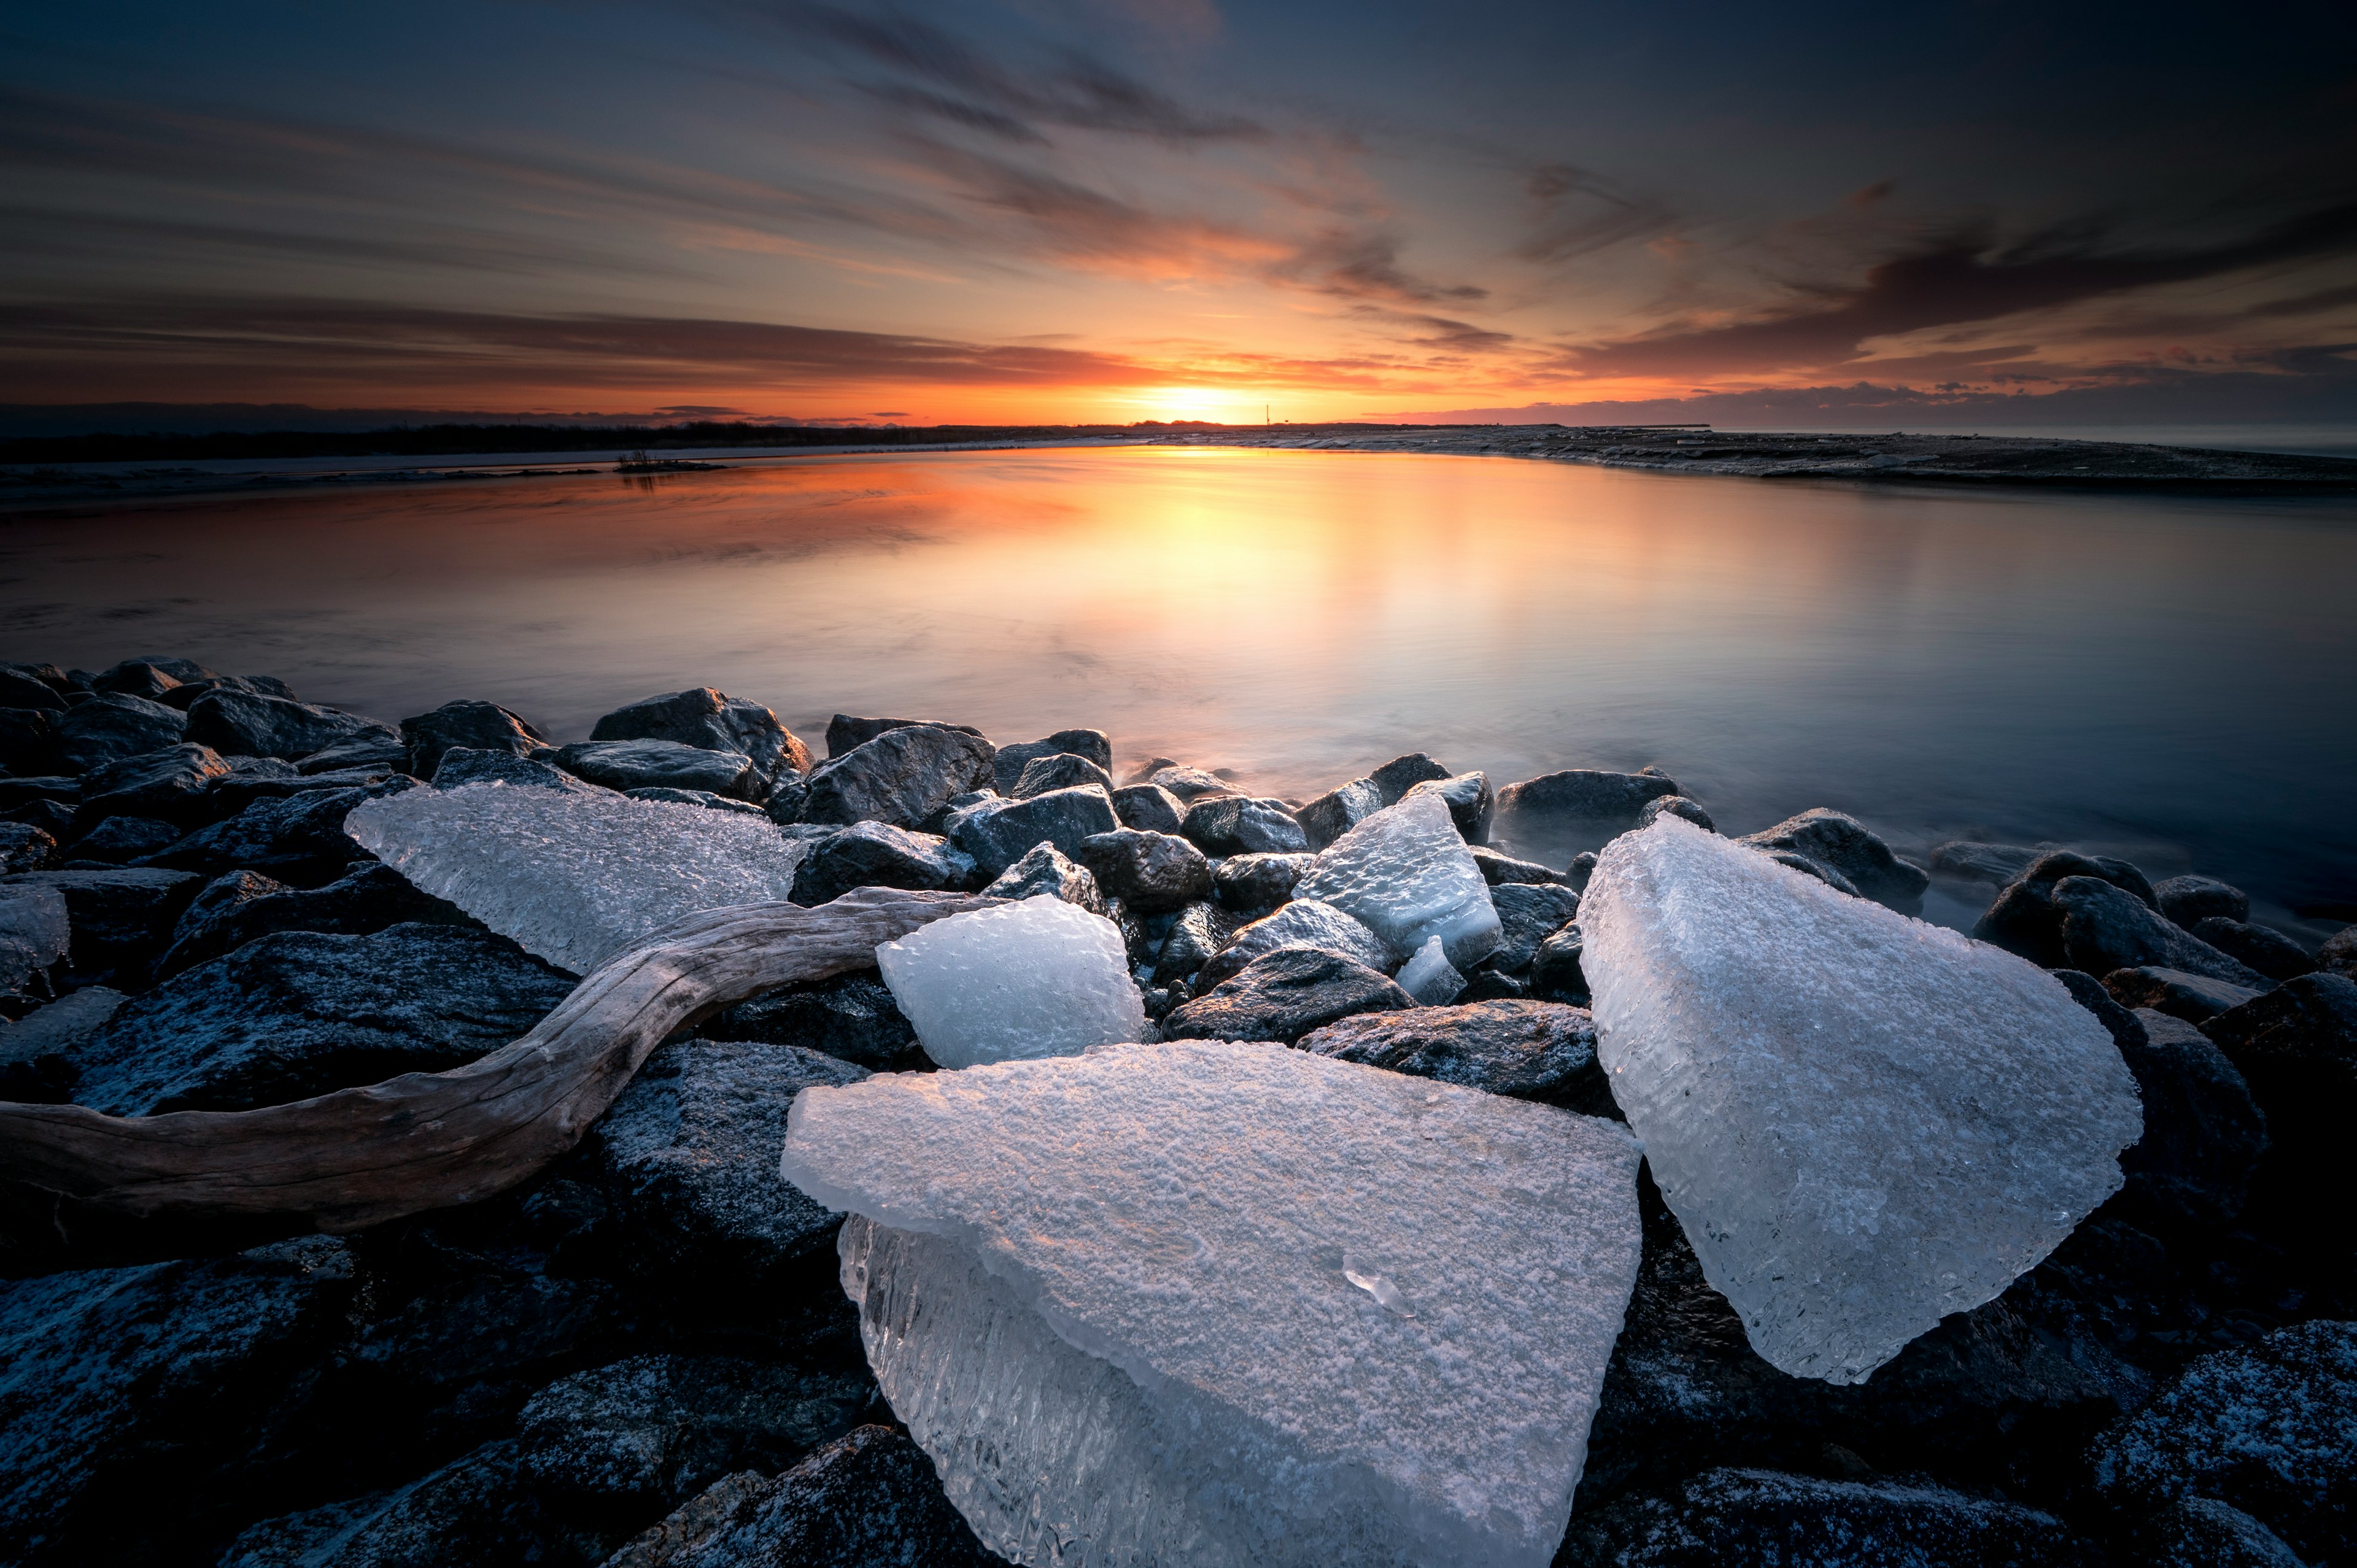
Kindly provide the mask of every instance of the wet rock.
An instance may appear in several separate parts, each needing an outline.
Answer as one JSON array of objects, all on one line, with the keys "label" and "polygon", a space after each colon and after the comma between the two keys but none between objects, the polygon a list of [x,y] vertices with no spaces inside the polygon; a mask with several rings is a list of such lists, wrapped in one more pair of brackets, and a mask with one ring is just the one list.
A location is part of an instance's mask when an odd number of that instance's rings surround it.
[{"label": "wet rock", "polygon": [[154,969],[159,982],[278,931],[304,931],[353,936],[373,934],[394,925],[419,924],[480,927],[455,906],[420,891],[389,866],[370,863],[358,865],[341,879],[314,890],[294,888],[259,873],[240,870],[216,879],[199,892],[173,928],[170,945]]},{"label": "wet rock", "polygon": [[364,788],[312,789],[279,799],[257,800],[236,815],[194,832],[150,860],[152,866],[216,876],[235,869],[259,870],[294,885],[316,886],[337,878],[350,861],[371,858],[344,830],[344,820],[360,802],[422,787],[414,779],[398,775]]},{"label": "wet rock", "polygon": [[[890,731],[914,727],[944,729],[983,740],[983,732],[973,727],[937,721],[892,718],[865,718],[837,714],[831,720],[825,736],[829,760],[837,758]],[[982,782],[995,786],[994,779],[986,779]]]},{"label": "wet rock", "polygon": [[921,828],[958,794],[990,785],[993,778],[993,751],[987,742],[963,731],[932,725],[910,725],[890,729],[818,765],[809,776],[800,820],[816,823],[849,823],[870,819],[906,828]]},{"label": "wet rock", "polygon": [[1619,1117],[1608,1083],[1597,1059],[1595,1026],[1586,1009],[1549,1003],[1509,1000],[1357,1015],[1317,1030],[1297,1041],[1297,1049],[1508,1096],[1558,1105],[1587,1114]]},{"label": "wet rock", "polygon": [[1184,803],[1158,786],[1148,783],[1128,785],[1113,791],[1112,798],[1117,818],[1124,827],[1176,835],[1180,832],[1185,812]]},{"label": "wet rock", "polygon": [[2298,942],[2273,928],[2247,923],[2240,918],[2210,915],[2187,927],[2193,936],[2269,979],[2279,982],[2315,971],[2319,965]]},{"label": "wet rock", "polygon": [[982,890],[985,896],[1017,900],[1043,895],[1056,897],[1098,915],[1106,915],[1106,900],[1093,874],[1046,843],[1035,846]]},{"label": "wet rock", "polygon": [[1408,793],[1422,791],[1437,794],[1447,803],[1453,822],[1469,845],[1485,844],[1489,840],[1496,804],[1495,795],[1485,775],[1478,771],[1438,780],[1422,781],[1412,787]]},{"label": "wet rock", "polygon": [[1091,836],[1114,833],[1118,828],[1108,793],[1095,787],[1074,787],[1019,800],[992,800],[956,813],[949,822],[949,839],[956,848],[972,857],[982,874],[994,879],[1038,843],[1045,842],[1090,868],[1107,896],[1122,896],[1104,868],[1092,860],[1083,846]]},{"label": "wet rock", "polygon": [[443,752],[431,780],[434,788],[446,790],[480,783],[497,783],[512,787],[538,788],[573,793],[604,795],[605,787],[588,782],[549,763],[504,750],[454,746]]},{"label": "wet rock", "polygon": [[[1201,985],[1215,984],[1234,975],[1257,960],[1283,947],[1309,946],[1341,954],[1368,968],[1387,972],[1398,967],[1404,957],[1388,941],[1350,914],[1317,899],[1294,899],[1264,918],[1241,926],[1202,967]],[[1158,979],[1172,972],[1157,969]]]},{"label": "wet rock", "polygon": [[1190,804],[1202,797],[1238,793],[1230,782],[1218,775],[1200,768],[1175,765],[1158,769],[1146,781],[1160,787],[1185,804]]},{"label": "wet rock", "polygon": [[56,752],[67,770],[85,774],[118,760],[183,742],[188,720],[175,710],[134,695],[107,693],[73,706],[55,721]]},{"label": "wet rock", "polygon": [[1131,910],[1142,916],[1171,910],[1210,897],[1214,889],[1212,867],[1203,853],[1185,838],[1129,828],[1095,833],[1080,841],[1078,858],[1087,866],[1106,896],[1118,898]]},{"label": "wet rock", "polygon": [[65,765],[60,750],[59,715],[46,710],[0,707],[0,768],[18,775],[49,775]]},{"label": "wet rock", "polygon": [[1290,1042],[1350,1015],[1414,1007],[1414,999],[1387,976],[1340,954],[1308,947],[1285,947],[1262,956],[1205,993],[1172,1012],[1161,1026],[1166,1037]]},{"label": "wet rock", "polygon": [[1380,787],[1369,779],[1354,779],[1308,802],[1294,813],[1304,831],[1310,850],[1322,850],[1387,804]]},{"label": "wet rock", "polygon": [[1680,793],[1675,781],[1663,776],[1577,769],[1562,771],[1508,785],[1499,790],[1497,809],[1501,822],[1510,832],[1541,834],[1625,830],[1632,826],[1648,800]]},{"label": "wet rock", "polygon": [[902,1431],[869,1424],[826,1446],[772,1481],[748,1471],[726,1478],[616,1553],[605,1568],[761,1568],[788,1564],[891,1564],[898,1568],[985,1568],[1000,1561],[984,1551],[943,1495],[931,1460]]},{"label": "wet rock", "polygon": [[575,981],[485,931],[454,927],[404,923],[364,937],[279,931],[190,970],[127,1004],[71,1054],[81,1102],[112,1114],[146,1115],[177,1110],[235,1110],[289,1101],[411,1071],[435,1072],[462,1064],[525,1033],[574,988]]},{"label": "wet rock", "polygon": [[410,746],[396,735],[387,736],[366,731],[356,738],[309,755],[296,762],[296,772],[307,775],[330,773],[354,769],[382,773],[407,771],[413,759]]},{"label": "wet rock", "polygon": [[760,788],[761,780],[750,759],[740,753],[707,751],[659,738],[577,743],[558,748],[552,760],[562,769],[617,791],[656,786],[701,790],[748,800]]},{"label": "wet rock", "polygon": [[2357,1324],[2325,1321],[2278,1329],[2246,1346],[2199,1359],[2146,1407],[2107,1430],[2090,1449],[2095,1487],[2119,1508],[2141,1514],[2188,1498],[2211,1498],[2248,1514],[2309,1562],[2343,1562],[2357,1545]]},{"label": "wet rock", "polygon": [[1950,841],[1934,847],[1931,856],[1931,871],[1939,875],[2002,886],[2018,880],[2046,851],[2037,848],[1973,841]]},{"label": "wet rock", "polygon": [[2004,887],[1975,925],[1972,935],[2050,970],[2074,966],[2064,950],[2062,909],[2053,901],[2054,889],[2062,880],[2084,875],[2112,883],[2151,908],[2150,886],[2136,867],[2124,861],[2060,851],[2042,854],[2020,875]]},{"label": "wet rock", "polygon": [[17,666],[0,665],[0,708],[62,712],[69,704],[51,686]]},{"label": "wet rock", "polygon": [[444,753],[454,746],[502,751],[526,757],[547,744],[546,736],[526,720],[499,704],[476,699],[450,702],[430,713],[401,720],[400,734],[409,749],[408,773],[421,779],[433,779]]},{"label": "wet rock", "polygon": [[1577,916],[1580,896],[1557,884],[1509,884],[1492,887],[1491,898],[1499,917],[1502,933],[1500,945],[1484,961],[1499,972],[1512,973],[1530,966],[1540,944]]},{"label": "wet rock", "polygon": [[1113,761],[1109,738],[1101,731],[1091,729],[1067,729],[1034,742],[1020,742],[998,748],[994,766],[995,786],[1001,794],[1017,794],[1017,786],[1028,762],[1064,754],[1082,758],[1108,774],[1103,781],[1108,789],[1114,788],[1109,774]]},{"label": "wet rock", "polygon": [[1737,1565],[1807,1565],[1811,1568],[1846,1568],[1852,1564],[1908,1564],[1929,1568],[2095,1568],[2103,1555],[2050,1513],[1935,1487],[1879,1481],[1829,1480],[1760,1470],[1722,1468],[1694,1477],[1664,1493],[1625,1498],[1590,1516],[1574,1515],[1557,1564],[1623,1568],[1733,1568]]},{"label": "wet rock", "polygon": [[1666,814],[1676,816],[1708,832],[1717,832],[1716,824],[1706,810],[1696,802],[1682,795],[1660,796],[1647,801],[1639,812],[1637,827],[1641,830],[1662,815]]},{"label": "wet rock", "polygon": [[2144,1120],[2143,1136],[2119,1157],[2126,1186],[2123,1200],[2133,1215],[2157,1230],[2171,1227],[2223,1225],[2240,1214],[2267,1139],[2266,1123],[2242,1075],[2221,1050],[2189,1023],[2148,1009],[2133,1015],[2137,1035],[2133,1040],[2115,1034],[2140,1091]]},{"label": "wet rock", "polygon": [[28,823],[0,822],[0,875],[50,869],[58,864],[58,845],[55,837],[44,830]]},{"label": "wet rock", "polygon": [[628,1266],[675,1288],[683,1281],[731,1291],[759,1291],[784,1280],[795,1263],[831,1247],[841,1219],[785,1181],[777,1169],[791,1101],[800,1090],[814,1084],[841,1085],[865,1079],[866,1071],[834,1057],[791,1046],[694,1039],[662,1047],[651,1055],[597,1126],[599,1159],[616,1216],[630,1239]]},{"label": "wet rock", "polygon": [[1384,806],[1395,804],[1418,784],[1446,780],[1451,777],[1450,771],[1427,755],[1418,752],[1399,757],[1371,771],[1367,779],[1376,789]]},{"label": "wet rock", "polygon": [[650,697],[602,715],[592,729],[592,741],[664,740],[704,750],[746,756],[765,788],[785,771],[805,775],[813,764],[807,746],[780,722],[771,709],[748,700],[729,697],[711,687],[697,687]]},{"label": "wet rock", "polygon": [[70,959],[77,984],[107,984],[126,990],[143,989],[150,963],[165,946],[177,918],[203,884],[198,876],[160,869],[123,868],[104,870],[66,870],[21,874],[0,879],[0,889],[17,886],[45,886],[56,889],[67,903],[71,930]]},{"label": "wet rock", "polygon": [[1581,965],[1585,940],[1577,923],[1563,926],[1542,940],[1534,951],[1530,968],[1531,994],[1543,999],[1584,1004],[1590,993]]},{"label": "wet rock", "polygon": [[1301,825],[1280,800],[1235,795],[1200,797],[1189,807],[1182,829],[1185,836],[1208,854],[1222,856],[1254,853],[1304,854],[1309,845]]},{"label": "wet rock", "polygon": [[1016,799],[1028,798],[1060,789],[1094,785],[1110,795],[1114,786],[1109,771],[1085,757],[1062,753],[1034,757],[1025,764],[1015,785],[1007,793]]},{"label": "wet rock", "polygon": [[703,1034],[716,1039],[806,1048],[875,1071],[930,1070],[931,1065],[917,1040],[914,1028],[872,969],[775,991],[732,1006],[704,1025]]},{"label": "wet rock", "polygon": [[2272,983],[2240,962],[2195,938],[2112,883],[2096,877],[2070,876],[2053,885],[2051,905],[2062,914],[2062,950],[2070,967],[2105,976],[2117,970],[2151,966],[2184,972],[2256,991],[2267,990]]},{"label": "wet rock", "polygon": [[364,737],[382,745],[396,738],[390,727],[356,715],[268,695],[217,688],[187,708],[188,738],[225,754],[296,759]]},{"label": "wet rock", "polygon": [[72,863],[85,867],[91,862],[115,866],[141,859],[176,843],[185,834],[182,828],[169,822],[140,816],[109,816],[88,833],[75,840],[65,853]]},{"label": "wet rock", "polygon": [[1562,883],[1562,875],[1541,864],[1514,858],[1487,846],[1470,846],[1472,855],[1486,882],[1492,887],[1519,884],[1539,885]]},{"label": "wet rock", "polygon": [[1228,857],[1219,865],[1212,875],[1216,897],[1224,908],[1241,914],[1256,914],[1272,909],[1290,899],[1294,885],[1314,857],[1306,854],[1250,853]]},{"label": "wet rock", "polygon": [[1917,905],[1930,883],[1926,872],[1897,857],[1881,840],[1855,819],[1826,808],[1807,811],[1760,832],[1745,836],[1737,842],[1762,850],[1797,854],[1831,870],[1852,885],[1859,895],[1905,911]]},{"label": "wet rock", "polygon": [[[1232,937],[1236,926],[1232,917],[1210,902],[1197,901],[1180,908],[1164,934],[1152,978],[1157,984],[1165,987],[1200,974]],[[1223,975],[1206,978],[1201,983],[1207,988]],[[1243,967],[1241,961],[1227,972]]]},{"label": "wet rock", "polygon": [[2201,875],[2186,875],[2168,878],[2153,886],[2154,902],[2165,917],[2189,930],[2201,918],[2220,917],[2237,921],[2248,920],[2251,902],[2245,892],[2216,879]]},{"label": "wet rock", "polygon": [[2134,1009],[2150,1009],[2196,1025],[2259,995],[2259,991],[2200,975],[2156,965],[2112,971],[2103,981],[2106,990],[2120,1004]]},{"label": "wet rock", "polygon": [[939,835],[911,832],[879,822],[861,822],[817,842],[803,858],[795,875],[791,896],[796,904],[823,904],[857,886],[878,886],[924,890],[963,888],[971,885],[975,870],[974,862]]},{"label": "wet rock", "polygon": [[85,774],[77,820],[88,826],[111,817],[135,816],[166,821],[186,830],[210,821],[214,814],[209,791],[216,780],[228,777],[231,769],[210,746],[182,743],[117,760]]}]

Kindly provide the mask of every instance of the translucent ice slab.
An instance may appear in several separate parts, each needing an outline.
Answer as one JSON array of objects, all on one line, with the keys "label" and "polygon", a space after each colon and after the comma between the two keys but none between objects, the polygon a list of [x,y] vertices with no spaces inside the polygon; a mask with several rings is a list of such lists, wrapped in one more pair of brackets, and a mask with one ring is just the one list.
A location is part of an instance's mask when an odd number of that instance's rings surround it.
[{"label": "translucent ice slab", "polygon": [[952,1069],[1006,1059],[1072,1055],[1096,1045],[1136,1040],[1146,1026],[1142,998],[1131,976],[1122,934],[1114,922],[1049,894],[1006,906],[949,917],[876,950],[881,975],[931,1059]]},{"label": "translucent ice slab", "polygon": [[1296,883],[1294,897],[1318,899],[1343,909],[1407,954],[1416,952],[1432,936],[1441,937],[1448,961],[1460,970],[1469,969],[1500,944],[1501,924],[1480,868],[1454,822],[1447,800],[1434,792],[1414,793],[1359,822],[1320,854]]}]

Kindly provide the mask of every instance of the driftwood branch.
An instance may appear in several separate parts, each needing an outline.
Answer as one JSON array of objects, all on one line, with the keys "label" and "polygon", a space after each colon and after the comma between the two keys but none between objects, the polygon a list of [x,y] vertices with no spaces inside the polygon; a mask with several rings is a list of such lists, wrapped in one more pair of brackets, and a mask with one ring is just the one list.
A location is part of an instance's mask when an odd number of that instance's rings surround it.
[{"label": "driftwood branch", "polygon": [[528,1035],[471,1063],[442,1073],[406,1075],[292,1103],[234,1112],[187,1112],[125,1119],[82,1107],[0,1102],[0,1181],[14,1188],[12,1208],[40,1208],[47,1251],[82,1254],[103,1235],[139,1235],[128,1251],[147,1255],[176,1250],[164,1239],[351,1231],[423,1211],[483,1199],[519,1185],[575,1146],[618,1096],[654,1047],[677,1028],[761,992],[871,965],[875,948],[933,920],[999,900],[866,887],[813,908],[773,902],[715,909],[677,921],[600,965]]}]

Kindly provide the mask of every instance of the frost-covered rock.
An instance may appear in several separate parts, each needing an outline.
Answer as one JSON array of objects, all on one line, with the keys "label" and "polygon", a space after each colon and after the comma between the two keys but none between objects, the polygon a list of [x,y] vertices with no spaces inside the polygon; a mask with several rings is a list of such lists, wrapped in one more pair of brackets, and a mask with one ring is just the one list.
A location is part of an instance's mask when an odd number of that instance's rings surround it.
[{"label": "frost-covered rock", "polygon": [[1319,854],[1296,884],[1295,898],[1321,900],[1355,918],[1404,953],[1415,951],[1432,936],[1440,936],[1448,961],[1464,971],[1499,946],[1501,928],[1486,883],[1452,819],[1448,802],[1436,793],[1411,794],[1358,824]]},{"label": "frost-covered rock", "polygon": [[1433,937],[1401,968],[1394,979],[1422,1006],[1442,1006],[1454,1001],[1466,985],[1466,977],[1448,963],[1443,952],[1441,939]]},{"label": "frost-covered rock", "polygon": [[2060,983],[2018,958],[1826,887],[1736,843],[1668,816],[1608,847],[1582,900],[1583,961],[1611,1086],[1711,1283],[1738,1311],[1754,1348],[1782,1371],[1857,1383],[1943,1316],[1984,1304],[2040,1260],[2123,1182],[2116,1156],[2142,1130],[2136,1086],[2109,1033]]},{"label": "frost-covered rock", "polygon": [[1064,1543],[1087,1540],[1089,1563],[1231,1564],[1546,1564],[1563,1531],[1598,1391],[1639,1262],[1634,1145],[1620,1128],[1566,1112],[1270,1047],[1191,1041],[803,1091],[792,1113],[784,1172],[820,1201],[847,1209],[842,1271],[880,1385],[985,1544],[1020,1563],[1072,1563]]},{"label": "frost-covered rock", "polygon": [[352,811],[344,824],[352,837],[425,891],[448,901],[541,958],[579,974],[668,922],[707,908],[789,898],[807,843],[787,840],[766,820],[669,803],[574,794],[494,783],[446,791],[424,788],[369,801]]},{"label": "frost-covered rock", "polygon": [[953,1069],[1015,1058],[1073,1055],[1096,1045],[1135,1040],[1145,1027],[1144,1013],[1119,930],[1111,921],[1043,894],[1009,906],[951,916],[877,949],[877,965],[900,1010],[910,1019],[928,1055],[941,1066]]}]

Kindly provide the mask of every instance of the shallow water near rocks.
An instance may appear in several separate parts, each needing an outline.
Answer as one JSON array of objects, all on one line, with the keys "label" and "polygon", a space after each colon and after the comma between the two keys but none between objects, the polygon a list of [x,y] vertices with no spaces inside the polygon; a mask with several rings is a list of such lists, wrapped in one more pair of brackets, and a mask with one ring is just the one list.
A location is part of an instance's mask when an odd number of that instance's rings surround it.
[{"label": "shallow water near rocks", "polygon": [[[2249,887],[2264,917],[2320,936],[2356,904],[2357,501],[1892,489],[1670,477],[1504,458],[1168,448],[945,453],[786,460],[651,478],[608,473],[288,492],[0,520],[0,657],[97,667],[146,651],[287,677],[305,696],[394,720],[463,695],[507,703],[567,741],[624,701],[698,682],[765,702],[813,740],[833,711],[948,717],[1011,741],[1084,724],[1113,735],[1118,772],[1153,754],[1235,769],[1256,789],[1306,797],[1410,748],[1503,781],[1564,767],[1663,767],[1731,832],[1752,831],[1811,805],[1852,811],[1912,854],[1952,835],[2065,843],[2133,857],[2156,877],[2192,868]],[[1981,895],[1942,885],[1926,914],[1968,922]]]}]

